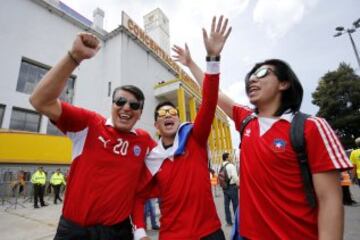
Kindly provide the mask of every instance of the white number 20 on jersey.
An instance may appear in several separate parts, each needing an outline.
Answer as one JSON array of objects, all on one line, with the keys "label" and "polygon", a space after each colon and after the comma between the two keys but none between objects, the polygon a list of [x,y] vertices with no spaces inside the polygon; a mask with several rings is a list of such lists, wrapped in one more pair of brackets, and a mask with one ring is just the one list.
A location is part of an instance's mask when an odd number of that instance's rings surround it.
[{"label": "white number 20 on jersey", "polygon": [[124,156],[127,154],[127,150],[128,150],[129,143],[128,141],[124,141],[120,138],[117,139],[118,143],[118,144],[115,145],[113,149],[113,152],[116,154]]}]

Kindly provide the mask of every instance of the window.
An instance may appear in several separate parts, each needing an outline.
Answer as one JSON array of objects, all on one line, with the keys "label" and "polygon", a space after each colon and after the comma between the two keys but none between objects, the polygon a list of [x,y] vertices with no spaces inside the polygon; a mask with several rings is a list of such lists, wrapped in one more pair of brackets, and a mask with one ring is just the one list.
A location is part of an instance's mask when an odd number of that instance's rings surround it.
[{"label": "window", "polygon": [[10,129],[27,131],[38,132],[39,132],[40,126],[40,119],[41,121],[40,115],[36,112],[28,110],[17,108],[13,108],[11,116],[10,125]]},{"label": "window", "polygon": [[[30,94],[32,93],[35,87],[40,80],[46,73],[50,68],[50,67],[32,60],[25,58],[23,58],[21,63],[19,76],[16,89],[19,92]],[[73,99],[75,81],[76,77],[72,75],[67,82],[67,86],[63,91],[60,97],[60,99],[66,102],[72,103]]]},{"label": "window", "polygon": [[2,127],[2,123],[5,111],[5,105],[0,104],[0,129]]},{"label": "window", "polygon": [[64,135],[50,120],[49,118],[47,129],[47,134],[52,135]]}]

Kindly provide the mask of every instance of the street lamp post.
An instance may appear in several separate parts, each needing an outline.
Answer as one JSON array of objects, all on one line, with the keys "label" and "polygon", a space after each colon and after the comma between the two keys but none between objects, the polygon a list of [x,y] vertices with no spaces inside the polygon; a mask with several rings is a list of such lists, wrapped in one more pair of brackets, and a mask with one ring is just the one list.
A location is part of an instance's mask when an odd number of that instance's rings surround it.
[{"label": "street lamp post", "polygon": [[340,26],[335,29],[337,32],[334,36],[334,37],[338,37],[346,33],[348,34],[357,60],[360,69],[360,59],[359,54],[357,50],[356,46],[351,34],[355,32],[357,28],[360,28],[360,18],[354,22],[352,28],[345,29],[344,27]]}]

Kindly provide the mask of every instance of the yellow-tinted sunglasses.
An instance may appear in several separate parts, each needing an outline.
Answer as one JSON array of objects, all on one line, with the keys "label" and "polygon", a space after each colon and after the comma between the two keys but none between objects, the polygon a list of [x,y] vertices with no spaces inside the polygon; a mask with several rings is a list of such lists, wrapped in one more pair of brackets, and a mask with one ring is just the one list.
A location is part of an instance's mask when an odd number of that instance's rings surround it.
[{"label": "yellow-tinted sunglasses", "polygon": [[170,108],[166,109],[159,109],[157,112],[158,117],[160,117],[161,118],[166,116],[166,114],[169,114],[171,116],[178,116],[178,112],[177,109],[173,108]]}]

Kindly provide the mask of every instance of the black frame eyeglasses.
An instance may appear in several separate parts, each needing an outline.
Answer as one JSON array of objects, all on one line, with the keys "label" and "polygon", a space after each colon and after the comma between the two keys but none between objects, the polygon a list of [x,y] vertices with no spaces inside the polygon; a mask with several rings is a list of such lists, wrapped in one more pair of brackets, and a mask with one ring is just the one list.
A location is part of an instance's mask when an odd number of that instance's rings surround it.
[{"label": "black frame eyeglasses", "polygon": [[130,100],[126,99],[128,98],[122,97],[117,98],[119,99],[113,100],[113,104],[114,102],[118,107],[122,107],[128,102],[131,109],[136,111],[137,110],[141,109],[142,105],[142,103],[138,101]]}]

